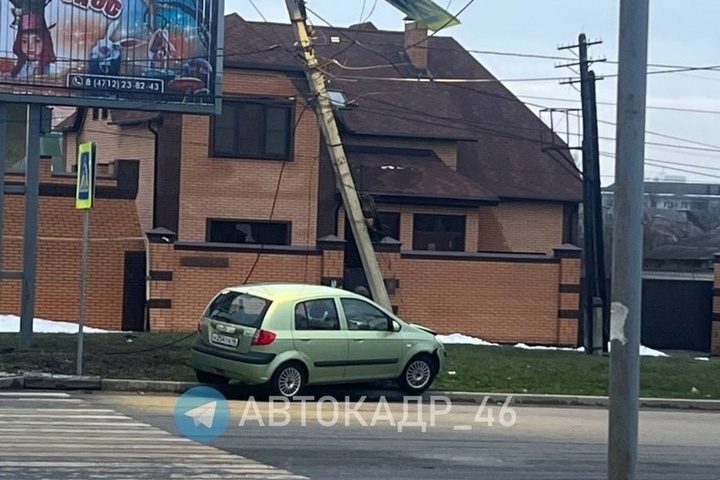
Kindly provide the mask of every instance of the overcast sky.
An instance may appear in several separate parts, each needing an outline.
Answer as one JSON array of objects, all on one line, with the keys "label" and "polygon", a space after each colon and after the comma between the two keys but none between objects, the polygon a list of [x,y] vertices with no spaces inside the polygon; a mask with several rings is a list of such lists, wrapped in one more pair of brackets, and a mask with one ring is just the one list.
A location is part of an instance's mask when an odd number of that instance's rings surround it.
[{"label": "overcast sky", "polygon": [[[510,0],[500,1],[476,0],[459,17],[462,24],[442,31],[438,35],[455,37],[466,49],[499,52],[511,52],[572,57],[571,51],[558,51],[557,46],[577,43],[578,34],[584,32],[590,40],[602,40],[602,44],[591,46],[590,53],[593,58],[606,58],[608,62],[594,64],[597,75],[616,74],[617,46],[619,9],[619,0]],[[648,180],[680,176],[692,182],[720,183],[720,138],[718,126],[720,121],[720,70],[650,75],[648,79],[648,106],[717,111],[716,115],[649,108],[647,120],[647,142],[684,146],[688,148],[647,145],[645,173]],[[720,3],[716,0],[655,0],[651,2],[649,53],[649,63],[688,66],[720,66],[720,30],[716,27],[720,14]],[[383,0],[310,0],[307,6],[335,26],[348,26],[362,19],[372,21],[379,29],[402,30],[404,15]],[[476,58],[500,80],[575,76],[568,68],[555,68],[562,61],[483,54],[475,54]],[[560,84],[560,80],[525,82],[505,82],[506,86],[538,113],[541,107],[579,107],[580,93],[571,86]],[[284,0],[255,0],[255,5],[269,21],[287,23],[288,15]],[[236,12],[249,21],[262,19],[249,0],[226,0],[225,13]],[[597,83],[598,102],[615,104],[616,82],[612,76]],[[600,129],[602,153],[615,154],[615,126],[601,123]],[[615,169],[614,158],[602,157],[601,169],[603,186],[612,183]],[[600,122],[616,122],[614,105],[600,105],[598,109]],[[454,14],[464,7],[468,0],[439,0],[439,4]],[[326,24],[311,14],[311,21],[317,26]],[[574,120],[571,133],[577,134],[578,119]],[[570,137],[570,143],[578,145],[577,135]],[[555,101],[527,97],[552,97]],[[650,71],[665,70],[651,67]]]}]

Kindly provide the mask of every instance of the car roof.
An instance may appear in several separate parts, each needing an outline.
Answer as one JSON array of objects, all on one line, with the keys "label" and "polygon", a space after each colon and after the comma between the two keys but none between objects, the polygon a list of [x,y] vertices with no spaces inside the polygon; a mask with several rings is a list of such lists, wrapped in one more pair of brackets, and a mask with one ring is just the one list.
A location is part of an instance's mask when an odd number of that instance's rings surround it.
[{"label": "car roof", "polygon": [[368,299],[353,292],[339,288],[321,285],[296,283],[264,283],[260,284],[252,284],[227,287],[223,291],[227,290],[246,293],[273,301],[285,301],[303,298],[322,296],[334,296],[341,295],[349,297]]}]

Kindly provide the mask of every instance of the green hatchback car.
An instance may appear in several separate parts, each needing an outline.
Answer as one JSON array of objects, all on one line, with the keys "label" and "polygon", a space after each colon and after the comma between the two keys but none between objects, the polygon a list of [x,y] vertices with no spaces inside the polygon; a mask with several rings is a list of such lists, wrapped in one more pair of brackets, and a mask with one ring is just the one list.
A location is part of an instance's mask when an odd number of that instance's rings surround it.
[{"label": "green hatchback car", "polygon": [[444,346],[429,329],[404,321],[366,297],[338,288],[304,284],[261,284],[226,288],[218,293],[209,303],[198,325],[198,335],[192,346],[191,364],[199,382],[209,384],[227,383],[231,380],[250,385],[268,385],[271,395],[291,398],[299,395],[305,386],[395,380],[407,394],[418,394],[427,390],[443,367],[447,356]]}]

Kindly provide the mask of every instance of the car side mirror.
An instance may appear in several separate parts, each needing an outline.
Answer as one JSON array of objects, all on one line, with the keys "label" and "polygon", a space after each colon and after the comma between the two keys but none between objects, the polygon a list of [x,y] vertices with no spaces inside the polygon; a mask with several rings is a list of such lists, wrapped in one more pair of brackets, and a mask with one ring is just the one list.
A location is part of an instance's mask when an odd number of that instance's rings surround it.
[{"label": "car side mirror", "polygon": [[401,326],[397,321],[393,320],[392,321],[391,330],[394,332],[398,332],[400,331],[402,327]]}]

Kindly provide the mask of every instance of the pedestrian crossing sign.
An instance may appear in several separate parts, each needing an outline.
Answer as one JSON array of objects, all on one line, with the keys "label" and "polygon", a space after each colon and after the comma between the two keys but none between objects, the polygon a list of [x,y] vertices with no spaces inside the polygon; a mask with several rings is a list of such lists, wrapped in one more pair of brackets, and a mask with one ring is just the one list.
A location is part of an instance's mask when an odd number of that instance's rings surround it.
[{"label": "pedestrian crossing sign", "polygon": [[95,194],[96,162],[96,147],[94,142],[86,142],[79,145],[77,164],[76,209],[88,209],[92,208]]}]

